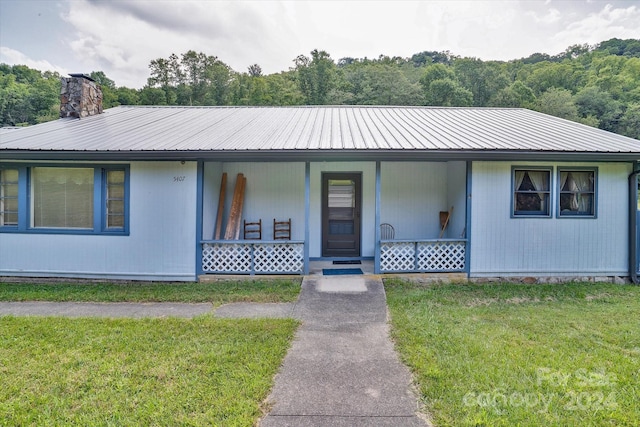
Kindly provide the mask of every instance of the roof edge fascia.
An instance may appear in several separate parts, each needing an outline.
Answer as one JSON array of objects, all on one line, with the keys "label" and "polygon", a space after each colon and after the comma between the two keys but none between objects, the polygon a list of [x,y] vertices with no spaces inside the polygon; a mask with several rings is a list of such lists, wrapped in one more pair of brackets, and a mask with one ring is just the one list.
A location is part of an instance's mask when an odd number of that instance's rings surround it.
[{"label": "roof edge fascia", "polygon": [[45,160],[146,161],[196,160],[213,161],[369,161],[383,160],[402,161],[524,161],[559,161],[620,162],[636,161],[640,159],[640,152],[586,152],[564,151],[525,151],[503,150],[277,150],[184,151],[65,151],[43,150],[22,150],[0,149],[0,160]]}]

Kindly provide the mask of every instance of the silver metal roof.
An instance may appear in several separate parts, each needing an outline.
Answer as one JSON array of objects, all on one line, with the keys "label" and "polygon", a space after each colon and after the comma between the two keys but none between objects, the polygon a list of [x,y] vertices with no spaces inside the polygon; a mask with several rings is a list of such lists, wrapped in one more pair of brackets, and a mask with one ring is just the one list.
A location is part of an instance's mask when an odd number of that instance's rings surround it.
[{"label": "silver metal roof", "polygon": [[282,107],[157,107],[122,106],[106,110],[103,114],[81,119],[64,119],[0,133],[0,158],[135,158],[139,159],[174,158],[328,158],[395,158],[402,159],[423,158],[480,159],[525,158],[590,159],[634,160],[640,158],[640,141],[566,120],[524,109],[490,108],[388,107],[354,106]]}]

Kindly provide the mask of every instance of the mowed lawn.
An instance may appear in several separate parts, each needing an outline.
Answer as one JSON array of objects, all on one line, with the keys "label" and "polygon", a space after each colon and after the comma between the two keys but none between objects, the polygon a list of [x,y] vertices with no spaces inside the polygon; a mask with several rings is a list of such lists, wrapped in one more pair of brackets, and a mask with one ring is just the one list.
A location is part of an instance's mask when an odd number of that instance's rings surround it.
[{"label": "mowed lawn", "polygon": [[[0,316],[0,425],[113,426],[129,425],[252,426],[267,408],[261,407],[273,383],[273,379],[289,347],[299,322],[290,319],[230,320],[207,315],[191,319],[120,319],[33,317]],[[171,298],[169,285],[61,284],[62,300],[106,301],[204,301],[196,291],[192,297]],[[206,300],[216,305],[232,301],[290,301],[299,291],[300,280],[275,286],[271,283],[237,282],[206,284]],[[26,284],[0,284],[0,300],[34,300],[34,295],[57,291],[54,285]],[[176,285],[186,290],[201,289],[203,284]],[[274,291],[267,298],[264,294],[265,288]],[[21,286],[27,294],[21,295]]]},{"label": "mowed lawn", "polygon": [[535,285],[500,284],[456,285],[423,285],[392,279],[385,282],[392,323],[392,335],[402,359],[412,369],[425,410],[437,426],[640,426],[640,287],[631,285],[593,284]]}]

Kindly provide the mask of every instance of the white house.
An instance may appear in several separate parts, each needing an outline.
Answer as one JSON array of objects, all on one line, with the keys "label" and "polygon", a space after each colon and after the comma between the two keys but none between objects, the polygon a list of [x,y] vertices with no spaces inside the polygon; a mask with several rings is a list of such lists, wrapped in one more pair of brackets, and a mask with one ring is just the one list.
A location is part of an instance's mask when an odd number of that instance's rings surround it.
[{"label": "white house", "polygon": [[[468,277],[629,277],[636,282],[639,268],[638,231],[638,177],[640,141],[524,109],[345,106],[289,107],[123,107],[72,114],[53,122],[0,132],[0,276],[57,277],[190,281],[204,274],[307,274],[314,260],[375,260],[375,272],[462,272]],[[228,225],[239,219],[232,207],[238,177],[245,179],[241,220],[262,223],[260,239],[244,239],[241,222],[239,236],[224,236]],[[290,234],[275,240],[273,222],[291,220]],[[394,236],[381,236],[382,223],[393,225]],[[440,212],[450,213],[443,232]]]}]

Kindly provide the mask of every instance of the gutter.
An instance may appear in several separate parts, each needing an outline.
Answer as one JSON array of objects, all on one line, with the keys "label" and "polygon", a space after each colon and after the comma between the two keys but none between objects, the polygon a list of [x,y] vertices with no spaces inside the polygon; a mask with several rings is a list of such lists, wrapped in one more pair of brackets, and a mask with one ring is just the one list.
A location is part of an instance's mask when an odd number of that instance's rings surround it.
[{"label": "gutter", "polygon": [[638,175],[640,175],[640,169],[638,169],[638,162],[636,162],[634,166],[634,170],[629,176],[629,276],[633,284],[640,284],[638,276],[638,225],[639,227],[638,220]]}]

